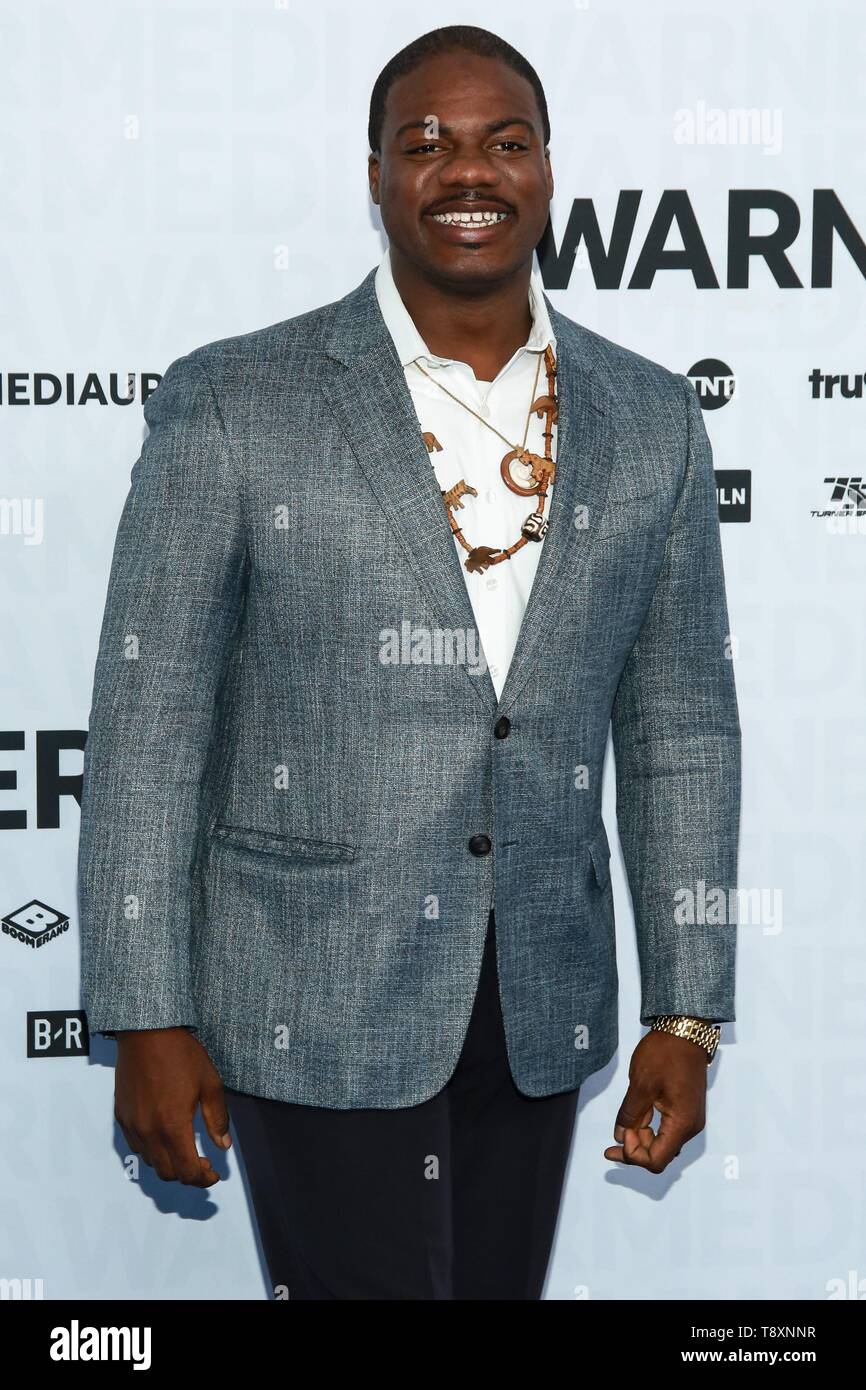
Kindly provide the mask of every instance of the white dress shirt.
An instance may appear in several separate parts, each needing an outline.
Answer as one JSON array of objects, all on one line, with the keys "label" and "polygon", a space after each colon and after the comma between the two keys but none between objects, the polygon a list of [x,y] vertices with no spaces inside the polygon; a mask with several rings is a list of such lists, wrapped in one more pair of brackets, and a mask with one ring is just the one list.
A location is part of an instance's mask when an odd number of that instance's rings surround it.
[{"label": "white dress shirt", "polygon": [[[422,431],[432,433],[442,448],[429,454],[441,490],[447,490],[463,479],[478,495],[464,495],[455,516],[468,544],[506,549],[519,539],[524,520],[537,509],[538,497],[517,495],[505,486],[499,467],[510,446],[414,366],[419,361],[424,370],[498,429],[515,448],[522,445],[531,401],[548,393],[543,353],[549,343],[555,354],[556,344],[543,296],[543,281],[534,261],[528,295],[533,324],[526,344],[518,348],[492,382],[479,381],[468,363],[431,354],[403,302],[393,278],[387,249],[376,272],[375,287],[380,308],[402,364]],[[544,541],[530,541],[509,558],[477,574],[465,568],[468,553],[455,537],[481,644],[497,696],[501,695]],[[532,415],[525,447],[543,456],[545,416]],[[548,519],[553,486],[549,485],[544,515]],[[554,423],[551,454],[555,461],[557,430]],[[540,355],[542,359],[534,394],[533,387]],[[449,525],[444,502],[442,524]]]}]

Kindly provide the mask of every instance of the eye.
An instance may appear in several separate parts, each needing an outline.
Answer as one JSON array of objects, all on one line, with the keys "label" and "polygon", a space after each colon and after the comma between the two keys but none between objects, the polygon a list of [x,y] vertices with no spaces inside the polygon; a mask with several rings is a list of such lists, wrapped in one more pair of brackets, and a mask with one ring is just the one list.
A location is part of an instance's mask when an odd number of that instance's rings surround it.
[{"label": "eye", "polygon": [[511,139],[505,139],[496,143],[499,146],[509,145],[516,149],[524,149],[529,148],[524,144]]},{"label": "eye", "polygon": [[441,148],[436,142],[431,142],[426,144],[420,145],[406,150],[405,153],[409,154],[413,154],[432,149]]}]

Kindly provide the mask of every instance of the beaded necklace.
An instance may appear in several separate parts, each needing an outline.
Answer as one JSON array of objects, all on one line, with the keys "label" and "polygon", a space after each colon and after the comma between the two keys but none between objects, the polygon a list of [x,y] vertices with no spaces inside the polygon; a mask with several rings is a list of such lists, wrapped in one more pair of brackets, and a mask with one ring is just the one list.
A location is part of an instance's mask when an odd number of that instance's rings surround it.
[{"label": "beaded necklace", "polygon": [[[557,418],[556,376],[557,362],[549,344],[544,350],[547,378],[547,394],[536,398],[541,361],[539,356],[522,445],[515,445],[476,411],[429,374],[417,361],[413,364],[430,380],[507,443],[510,451],[501,460],[500,471],[503,482],[515,495],[538,497],[537,509],[528,516],[522,525],[520,538],[507,548],[469,545],[454,514],[463,507],[462,498],[467,495],[478,496],[477,491],[462,479],[442,493],[452,532],[468,554],[464,564],[470,573],[483,573],[488,567],[507,560],[530,541],[541,542],[549,526],[544,510],[549,486],[554,481],[556,466],[552,459],[552,427]],[[532,413],[545,417],[544,439],[545,451],[543,457],[525,448]],[[425,431],[424,440],[429,452],[440,447],[431,433]],[[515,477],[512,469],[515,464],[524,470],[522,477]]]}]

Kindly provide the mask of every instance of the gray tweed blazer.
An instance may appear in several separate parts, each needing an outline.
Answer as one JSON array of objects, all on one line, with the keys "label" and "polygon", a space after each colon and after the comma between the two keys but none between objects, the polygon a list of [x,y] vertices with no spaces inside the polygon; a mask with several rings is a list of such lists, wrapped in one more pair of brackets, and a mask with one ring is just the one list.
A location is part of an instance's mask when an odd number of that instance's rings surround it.
[{"label": "gray tweed blazer", "polygon": [[493,896],[501,999],[513,1078],[529,1097],[575,1088],[610,1059],[618,1043],[617,972],[609,842],[599,809],[607,733],[613,727],[619,832],[633,904],[642,984],[641,1022],[663,1012],[733,1020],[736,925],[677,920],[684,891],[735,890],[740,788],[740,739],[711,451],[695,392],[687,380],[579,326],[546,302],[559,347],[558,467],[547,537],[501,700],[477,651],[477,635],[463,572],[399,360],[377,305],[373,270],[345,298],[270,327],[203,346],[173,362],[143,410],[149,427],[118,526],[96,665],[84,766],[79,872],[84,1002],[93,1031],[192,1026],[229,1086],[266,1097],[337,1108],[410,1106],[434,1095],[452,1075],[467,1028]]}]

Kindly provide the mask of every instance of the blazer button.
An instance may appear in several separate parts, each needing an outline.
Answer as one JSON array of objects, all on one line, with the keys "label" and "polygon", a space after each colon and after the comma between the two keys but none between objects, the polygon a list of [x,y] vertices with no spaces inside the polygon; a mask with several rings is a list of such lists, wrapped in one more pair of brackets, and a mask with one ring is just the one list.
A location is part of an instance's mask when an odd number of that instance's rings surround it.
[{"label": "blazer button", "polygon": [[497,739],[503,739],[508,737],[511,727],[510,720],[505,716],[501,716],[494,726],[494,734]]},{"label": "blazer button", "polygon": [[489,837],[485,834],[475,834],[468,840],[468,847],[471,853],[476,856],[483,856],[489,854],[492,848],[492,843]]}]

